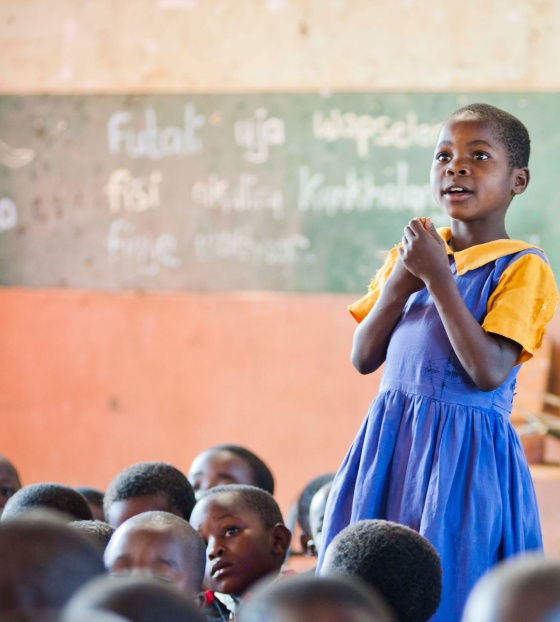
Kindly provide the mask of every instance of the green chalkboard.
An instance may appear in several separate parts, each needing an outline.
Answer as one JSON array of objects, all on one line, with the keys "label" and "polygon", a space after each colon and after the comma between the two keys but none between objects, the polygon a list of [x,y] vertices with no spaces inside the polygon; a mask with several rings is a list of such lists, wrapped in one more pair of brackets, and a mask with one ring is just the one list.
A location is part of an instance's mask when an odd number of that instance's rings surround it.
[{"label": "green chalkboard", "polygon": [[42,287],[160,290],[266,290],[312,292],[362,292],[386,250],[400,239],[404,225],[415,215],[430,215],[440,226],[446,222],[433,203],[429,186],[429,170],[439,125],[455,108],[472,101],[487,101],[511,112],[526,122],[532,137],[532,180],[528,191],[513,202],[508,217],[509,234],[544,246],[556,271],[560,273],[560,200],[556,185],[560,163],[560,131],[556,128],[560,94],[335,93],[331,94],[284,94],[0,96],[0,284]]}]

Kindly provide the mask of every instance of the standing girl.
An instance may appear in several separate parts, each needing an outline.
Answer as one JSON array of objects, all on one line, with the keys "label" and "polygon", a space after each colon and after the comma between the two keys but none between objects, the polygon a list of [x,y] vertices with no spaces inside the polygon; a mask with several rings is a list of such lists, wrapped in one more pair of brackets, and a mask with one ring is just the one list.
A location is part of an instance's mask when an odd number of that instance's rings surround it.
[{"label": "standing girl", "polygon": [[487,104],[473,104],[456,111],[441,128],[431,171],[431,184],[435,200],[450,217],[451,226],[436,231],[428,218],[413,219],[405,229],[401,244],[392,250],[370,285],[368,294],[348,308],[359,323],[354,336],[352,363],[365,375],[385,364],[380,390],[333,483],[325,518],[322,551],[346,525],[365,518],[381,518],[408,525],[429,539],[441,555],[443,571],[443,597],[433,621],[454,622],[460,620],[465,599],[478,578],[500,559],[525,550],[542,548],[538,511],[532,481],[521,444],[509,420],[519,364],[529,360],[540,345],[558,300],[557,286],[542,249],[508,237],[504,219],[511,200],[528,187],[530,139],[525,126],[513,116]]}]

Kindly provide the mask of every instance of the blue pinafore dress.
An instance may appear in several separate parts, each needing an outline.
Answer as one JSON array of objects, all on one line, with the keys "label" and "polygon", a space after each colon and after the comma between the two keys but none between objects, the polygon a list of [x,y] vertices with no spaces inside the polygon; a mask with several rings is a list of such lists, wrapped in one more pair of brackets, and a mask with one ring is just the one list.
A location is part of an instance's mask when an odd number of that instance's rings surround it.
[{"label": "blue pinafore dress", "polygon": [[[476,580],[501,559],[525,550],[542,549],[538,509],[532,480],[521,443],[509,420],[519,364],[515,366],[503,384],[494,391],[482,392],[475,386],[456,357],[432,299],[425,288],[410,297],[390,339],[380,389],[334,481],[326,510],[319,566],[326,546],[344,527],[359,520],[377,518],[401,523],[418,531],[432,543],[442,559],[443,589],[440,607],[431,620],[439,622],[459,622],[466,599]],[[446,243],[451,271],[467,307],[486,330],[510,337],[523,345],[521,361],[529,359],[542,340],[544,328],[554,311],[558,297],[554,279],[542,250],[514,240],[501,240],[453,254]],[[370,293],[349,309],[359,321],[373,305],[381,278],[373,279]],[[451,235],[448,229],[439,230],[445,241]]]}]

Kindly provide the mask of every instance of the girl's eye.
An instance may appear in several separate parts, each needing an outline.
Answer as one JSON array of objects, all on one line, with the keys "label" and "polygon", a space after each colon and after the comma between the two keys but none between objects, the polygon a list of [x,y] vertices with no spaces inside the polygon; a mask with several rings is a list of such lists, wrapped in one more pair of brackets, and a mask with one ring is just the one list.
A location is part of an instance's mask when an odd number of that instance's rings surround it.
[{"label": "girl's eye", "polygon": [[450,158],[449,154],[445,152],[441,152],[436,155],[436,160],[440,162],[447,162]]},{"label": "girl's eye", "polygon": [[489,158],[488,154],[487,154],[483,152],[476,152],[473,154],[473,158],[476,160],[485,160]]},{"label": "girl's eye", "polygon": [[232,536],[239,532],[239,528],[235,527],[231,527],[224,531],[225,536]]}]

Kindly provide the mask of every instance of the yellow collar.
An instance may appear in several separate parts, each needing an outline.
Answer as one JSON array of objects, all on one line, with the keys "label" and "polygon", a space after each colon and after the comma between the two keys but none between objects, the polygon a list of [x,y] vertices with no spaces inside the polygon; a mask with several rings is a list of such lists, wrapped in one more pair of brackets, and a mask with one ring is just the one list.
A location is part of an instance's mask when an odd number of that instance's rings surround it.
[{"label": "yellow collar", "polygon": [[447,253],[454,256],[458,276],[462,275],[471,270],[476,269],[490,262],[502,257],[530,248],[539,248],[535,246],[519,240],[507,239],[500,239],[478,245],[473,246],[461,251],[453,252],[448,243],[451,238],[451,227],[443,227],[437,229],[438,233],[445,243]]}]

